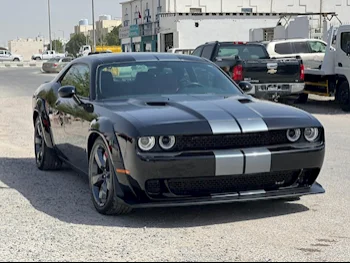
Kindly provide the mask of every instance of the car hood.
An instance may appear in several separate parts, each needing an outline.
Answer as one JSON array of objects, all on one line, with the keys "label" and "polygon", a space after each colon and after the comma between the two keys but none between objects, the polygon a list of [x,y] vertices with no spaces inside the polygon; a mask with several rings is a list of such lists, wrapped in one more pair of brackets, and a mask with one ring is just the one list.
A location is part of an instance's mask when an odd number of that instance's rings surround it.
[{"label": "car hood", "polygon": [[222,96],[202,95],[174,95],[170,96],[165,96],[149,98],[146,97],[121,101],[109,101],[104,103],[104,107],[134,124],[140,133],[144,135],[179,134],[225,134],[236,133],[265,132],[271,130],[277,130],[293,128],[316,127],[321,127],[321,124],[311,114],[293,107],[268,101],[257,100],[250,96],[232,96],[226,97]]}]

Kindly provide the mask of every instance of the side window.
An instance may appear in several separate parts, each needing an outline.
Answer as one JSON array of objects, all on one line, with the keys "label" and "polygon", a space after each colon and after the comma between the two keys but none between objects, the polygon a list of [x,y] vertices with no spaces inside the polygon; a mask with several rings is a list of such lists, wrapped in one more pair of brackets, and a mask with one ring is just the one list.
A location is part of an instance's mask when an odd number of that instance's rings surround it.
[{"label": "side window", "polygon": [[3,55],[4,53],[4,51],[0,51],[0,55]]},{"label": "side window", "polygon": [[343,32],[345,33],[341,33],[341,48],[346,54],[347,52],[348,47],[347,49],[348,44],[350,44],[350,32]]},{"label": "side window", "polygon": [[310,50],[308,45],[307,42],[294,42],[293,45],[294,45],[295,53],[299,54],[300,53],[310,53]]},{"label": "side window", "polygon": [[312,53],[325,53],[326,49],[326,45],[322,42],[318,41],[308,41],[309,47],[310,48]]},{"label": "side window", "polygon": [[294,53],[292,47],[290,43],[282,43],[280,44],[276,44],[275,47],[275,52],[278,54],[284,55],[287,54],[292,54]]},{"label": "side window", "polygon": [[200,57],[203,49],[202,45],[201,47],[200,47],[193,51],[192,55],[195,56]]},{"label": "side window", "polygon": [[88,98],[89,98],[90,94],[90,70],[88,66],[86,65],[80,64],[76,64],[71,67],[63,78],[61,82],[62,87],[63,86],[74,86],[76,89],[77,95],[81,97]]},{"label": "side window", "polygon": [[214,45],[209,45],[205,46],[203,50],[202,57],[207,58],[205,59],[210,59],[212,55],[214,47]]}]

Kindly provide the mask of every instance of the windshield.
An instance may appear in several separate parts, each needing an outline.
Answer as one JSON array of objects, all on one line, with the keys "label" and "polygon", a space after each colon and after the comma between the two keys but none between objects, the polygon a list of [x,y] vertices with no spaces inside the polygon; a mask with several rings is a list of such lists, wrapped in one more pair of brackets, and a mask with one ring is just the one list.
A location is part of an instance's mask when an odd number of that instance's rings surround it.
[{"label": "windshield", "polygon": [[132,97],[150,95],[200,94],[234,95],[242,93],[228,77],[214,65],[208,63],[198,62],[168,61],[165,62],[155,61],[149,62],[140,62],[124,63],[109,65],[104,65],[99,68],[99,80],[97,90],[98,99],[102,99]]},{"label": "windshield", "polygon": [[238,56],[242,59],[244,60],[255,59],[269,59],[269,56],[267,52],[265,47],[261,45],[223,45],[219,48],[218,57],[233,57]]}]

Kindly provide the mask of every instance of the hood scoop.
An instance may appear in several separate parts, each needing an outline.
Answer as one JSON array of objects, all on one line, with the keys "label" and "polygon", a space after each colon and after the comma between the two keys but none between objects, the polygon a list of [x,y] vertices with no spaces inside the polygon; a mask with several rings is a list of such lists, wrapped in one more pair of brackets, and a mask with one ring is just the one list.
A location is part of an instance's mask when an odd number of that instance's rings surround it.
[{"label": "hood scoop", "polygon": [[167,102],[157,101],[159,102],[155,101],[153,102],[146,102],[147,107],[148,106],[155,107],[163,107],[168,106],[168,103]]},{"label": "hood scoop", "polygon": [[239,102],[243,104],[251,103],[252,101],[252,100],[245,98],[241,99],[238,99]]}]

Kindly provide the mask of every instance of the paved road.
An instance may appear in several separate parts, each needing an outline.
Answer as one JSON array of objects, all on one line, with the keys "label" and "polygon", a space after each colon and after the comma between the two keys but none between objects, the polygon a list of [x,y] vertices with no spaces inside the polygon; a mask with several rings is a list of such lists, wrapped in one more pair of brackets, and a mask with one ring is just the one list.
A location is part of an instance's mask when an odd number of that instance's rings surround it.
[{"label": "paved road", "polygon": [[306,108],[314,113],[326,127],[327,135],[327,151],[325,164],[319,181],[327,189],[327,195],[307,197],[295,203],[265,202],[184,208],[139,210],[131,215],[122,217],[105,217],[96,213],[91,203],[86,178],[67,170],[59,172],[40,172],[36,170],[34,162],[30,95],[40,83],[50,79],[54,75],[41,75],[30,69],[18,69],[14,70],[0,70],[0,111],[1,115],[0,132],[0,259],[10,261],[59,261],[160,261],[331,261],[347,261],[350,257],[350,172],[350,133],[349,116],[344,114],[335,106],[325,102],[311,102]]}]

